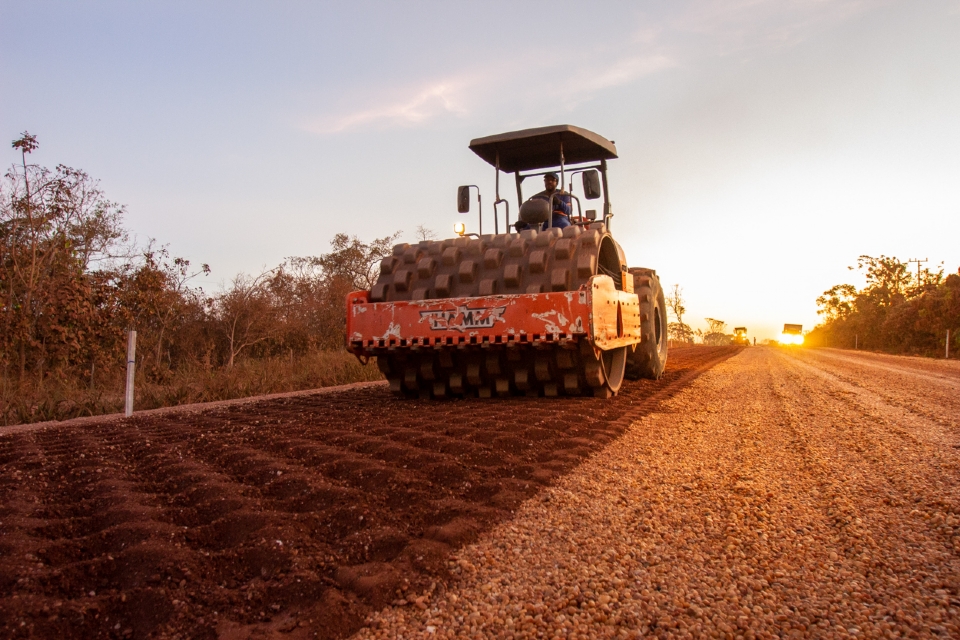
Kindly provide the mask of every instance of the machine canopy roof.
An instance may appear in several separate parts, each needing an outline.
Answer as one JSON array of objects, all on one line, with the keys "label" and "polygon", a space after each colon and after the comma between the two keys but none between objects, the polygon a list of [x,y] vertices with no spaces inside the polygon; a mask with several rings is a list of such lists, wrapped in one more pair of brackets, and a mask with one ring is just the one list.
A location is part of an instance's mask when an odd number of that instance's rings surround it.
[{"label": "machine canopy roof", "polygon": [[533,170],[560,165],[561,141],[565,164],[572,164],[618,158],[614,143],[593,132],[571,125],[557,125],[547,127],[533,128],[474,139],[468,147],[489,164],[496,166],[498,151],[500,169],[507,172]]}]

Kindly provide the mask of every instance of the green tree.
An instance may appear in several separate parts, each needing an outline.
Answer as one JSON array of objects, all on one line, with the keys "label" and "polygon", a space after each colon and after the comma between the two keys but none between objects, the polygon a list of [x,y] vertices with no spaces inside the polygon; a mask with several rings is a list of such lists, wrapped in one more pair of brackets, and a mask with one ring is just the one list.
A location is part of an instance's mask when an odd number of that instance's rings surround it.
[{"label": "green tree", "polygon": [[906,298],[907,293],[913,282],[908,263],[903,263],[895,257],[889,257],[882,255],[877,258],[866,255],[860,255],[857,262],[857,269],[865,271],[867,284],[860,293],[878,306],[887,307]]},{"label": "green tree", "polygon": [[824,292],[821,296],[817,298],[816,302],[819,307],[818,314],[823,315],[826,321],[832,321],[846,319],[853,311],[857,294],[857,290],[853,285],[847,284],[840,284],[833,287]]},{"label": "green tree", "polygon": [[810,346],[855,347],[905,353],[942,354],[947,330],[954,336],[960,327],[960,276],[953,274],[944,278],[942,263],[936,271],[925,269],[916,274],[910,273],[909,264],[887,256],[873,257],[864,255],[859,257],[857,267],[865,271],[867,283],[859,292],[850,284],[837,285],[826,291],[816,300],[824,320],[806,338]]}]

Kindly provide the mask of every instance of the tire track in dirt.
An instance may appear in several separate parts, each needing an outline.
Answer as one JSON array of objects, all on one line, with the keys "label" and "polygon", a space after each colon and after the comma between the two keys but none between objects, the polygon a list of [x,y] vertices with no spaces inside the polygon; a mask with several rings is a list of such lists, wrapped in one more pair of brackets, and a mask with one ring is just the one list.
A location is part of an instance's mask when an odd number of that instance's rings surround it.
[{"label": "tire track in dirt", "polygon": [[854,351],[831,348],[818,348],[799,351],[793,355],[800,357],[841,362],[860,368],[868,367],[896,373],[905,373],[915,377],[932,379],[955,384],[960,382],[960,361],[935,359],[927,357],[911,356],[897,356],[872,352],[854,350]]},{"label": "tire track in dirt", "polygon": [[590,398],[421,401],[392,398],[384,387],[371,386],[340,393],[285,397],[194,412],[169,412],[128,419],[0,432],[0,629],[5,637],[209,637],[225,636],[344,637],[358,628],[368,613],[391,601],[430,591],[447,577],[445,558],[453,550],[512,514],[518,505],[577,466],[585,457],[621,435],[631,421],[655,409],[707,369],[739,351],[731,348],[674,349],[663,380],[627,383],[618,397],[607,401]]},{"label": "tire track in dirt", "polygon": [[827,350],[803,350],[793,354],[794,358],[805,363],[820,376],[828,376],[842,384],[839,393],[863,396],[865,400],[895,408],[899,416],[918,415],[928,423],[936,425],[935,431],[960,443],[960,363],[923,360],[905,357],[887,356],[885,360],[874,354],[867,354],[863,357]]},{"label": "tire track in dirt", "polygon": [[[910,402],[903,402],[904,381],[900,375],[871,375],[869,369],[853,384],[848,380],[856,373],[846,370],[828,370],[820,363],[797,354],[791,359],[797,375],[802,375],[810,385],[824,389],[834,402],[834,411],[863,416],[854,426],[859,431],[846,440],[838,440],[875,467],[868,475],[872,477],[886,477],[895,482],[909,481],[910,488],[923,490],[906,496],[913,502],[920,502],[927,493],[937,495],[939,500],[951,497],[960,506],[960,480],[955,472],[960,468],[960,445],[956,411],[960,410],[960,398],[949,398],[940,404],[937,391],[926,380],[921,385],[930,396],[919,396],[923,404],[936,407],[937,412]],[[852,428],[838,420],[838,428]]]},{"label": "tire track in dirt", "polygon": [[[912,412],[900,402],[888,402],[906,371],[887,369],[884,376],[871,375],[869,368],[858,376],[832,359],[821,360],[809,353],[793,353],[784,357],[786,385],[795,396],[793,404],[808,415],[801,439],[823,481],[819,489],[828,500],[825,513],[834,531],[834,545],[856,569],[851,591],[860,594],[895,592],[878,614],[915,631],[935,632],[940,623],[947,619],[942,610],[950,594],[956,597],[960,574],[960,456],[952,445],[956,437],[946,435],[944,413],[931,417],[925,412]],[[922,562],[909,555],[922,550]],[[854,375],[858,385],[847,382]]]}]

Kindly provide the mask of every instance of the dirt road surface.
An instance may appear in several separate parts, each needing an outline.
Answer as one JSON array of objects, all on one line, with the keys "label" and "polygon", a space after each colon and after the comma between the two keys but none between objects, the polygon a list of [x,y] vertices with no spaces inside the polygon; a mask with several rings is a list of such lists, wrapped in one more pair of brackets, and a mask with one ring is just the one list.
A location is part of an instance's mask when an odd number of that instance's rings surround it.
[{"label": "dirt road surface", "polygon": [[149,637],[298,638],[321,637],[618,637],[644,634],[662,637],[960,637],[960,364],[827,350],[674,349],[663,381],[630,383],[615,400],[556,399],[424,403],[391,398],[382,387],[335,394],[286,398],[189,414],[162,414],[124,421],[0,434],[0,632],[5,637]]},{"label": "dirt road surface", "polygon": [[408,593],[419,593],[449,578],[444,560],[451,551],[512,514],[516,507],[623,433],[634,417],[646,414],[711,366],[737,352],[722,348],[675,351],[663,380],[634,383],[609,402],[593,398],[480,400],[425,402],[393,398],[384,385],[341,392],[274,398],[252,403],[222,405],[202,411],[169,412],[43,428],[13,427],[0,432],[0,637],[88,638],[345,637],[359,629],[368,614]]},{"label": "dirt road surface", "polygon": [[386,608],[358,637],[722,637],[733,638],[822,637],[960,637],[960,465],[960,363],[826,351],[752,348],[710,370],[554,486],[523,505],[516,517],[455,554],[449,589],[414,606]]}]

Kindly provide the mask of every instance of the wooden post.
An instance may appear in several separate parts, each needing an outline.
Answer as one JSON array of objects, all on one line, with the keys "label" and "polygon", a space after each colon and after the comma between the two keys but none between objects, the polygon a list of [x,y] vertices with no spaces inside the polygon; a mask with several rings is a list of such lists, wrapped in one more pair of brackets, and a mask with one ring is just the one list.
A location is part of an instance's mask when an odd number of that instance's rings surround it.
[{"label": "wooden post", "polygon": [[949,351],[950,341],[950,331],[951,330],[947,329],[946,334],[946,348],[945,355],[946,359],[949,359],[949,355],[950,349]]},{"label": "wooden post", "polygon": [[135,366],[136,338],[136,330],[128,330],[127,360],[126,382],[125,399],[125,416],[131,416],[134,409],[134,388]]}]

